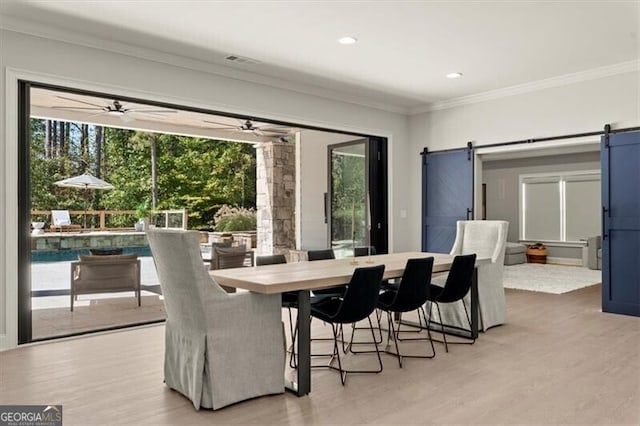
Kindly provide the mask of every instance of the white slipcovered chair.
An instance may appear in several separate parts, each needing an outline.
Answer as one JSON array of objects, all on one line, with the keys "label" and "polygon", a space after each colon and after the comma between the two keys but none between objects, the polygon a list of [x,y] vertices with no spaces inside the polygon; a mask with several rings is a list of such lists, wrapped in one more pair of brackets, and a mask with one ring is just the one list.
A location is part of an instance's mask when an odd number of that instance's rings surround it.
[{"label": "white slipcovered chair", "polygon": [[284,350],[280,294],[266,295],[248,292],[227,293],[210,277],[200,255],[198,232],[174,230],[148,230],[147,236],[154,259],[166,307],[164,376],[167,386],[181,393],[190,399],[197,410],[201,407],[218,409],[236,402],[259,396],[284,392]]},{"label": "white slipcovered chair", "polygon": [[[489,328],[505,323],[506,307],[503,279],[504,260],[506,241],[509,223],[505,221],[488,220],[474,221],[458,221],[456,238],[450,255],[476,254],[478,259],[490,258],[492,262],[480,264],[477,269],[479,318],[479,329],[485,331]],[[460,303],[441,305],[442,324],[468,329],[469,326],[464,308]],[[433,280],[434,284],[443,286],[446,276],[441,276]],[[470,293],[464,299],[465,306],[470,307]]]}]

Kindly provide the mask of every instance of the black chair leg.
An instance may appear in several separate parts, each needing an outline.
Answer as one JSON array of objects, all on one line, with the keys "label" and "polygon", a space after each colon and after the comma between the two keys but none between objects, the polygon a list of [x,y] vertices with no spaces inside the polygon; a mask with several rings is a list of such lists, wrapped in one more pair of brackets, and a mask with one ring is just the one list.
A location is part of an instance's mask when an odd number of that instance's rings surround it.
[{"label": "black chair leg", "polygon": [[[408,325],[414,329],[404,330],[400,331],[400,327],[403,325],[401,312],[398,315],[398,340],[401,341],[406,340],[400,337],[400,332],[405,333],[420,333],[426,326],[426,321],[424,327],[423,324],[423,320],[418,311],[418,327],[408,324],[405,321],[404,325]],[[412,341],[412,338],[407,339]]]},{"label": "black chair leg", "polygon": [[[470,316],[465,303],[464,304],[464,299],[461,299],[469,325],[469,331],[471,336],[471,334],[472,326]],[[476,339],[472,337],[471,342],[461,342],[459,343],[470,344],[474,344]]]},{"label": "black chair leg", "polygon": [[395,353],[388,351],[389,342],[384,352],[390,353],[396,356],[398,360],[399,366],[402,369],[402,356],[400,353],[398,345],[398,336],[396,332],[390,312],[387,312],[388,326],[389,327],[388,332],[388,343],[390,338],[393,340],[395,347],[396,352]]},{"label": "black chair leg", "polygon": [[[441,332],[443,336],[443,341],[434,340],[445,344],[446,353],[448,351],[448,344],[462,344],[473,345],[476,339],[474,338],[463,336],[459,336],[470,341],[447,341],[446,334],[445,330],[446,324],[443,324],[439,306],[438,302],[430,302],[429,317],[428,322],[427,329],[430,329],[431,320],[432,304],[435,304],[438,311],[439,321],[441,328]],[[465,330],[464,328],[454,327],[458,330],[467,331],[471,334],[471,322],[467,307],[462,298],[460,301],[462,303],[469,326],[469,330]]]},{"label": "black chair leg", "polygon": [[[379,369],[375,370],[348,370],[343,368],[340,356],[340,349],[338,345],[339,325],[337,324],[332,324],[332,328],[334,337],[334,353],[328,365],[329,368],[340,372],[341,382],[344,387],[346,380],[346,375],[349,373],[379,373],[383,370],[383,366],[378,345],[376,342],[375,334],[373,324],[370,317],[368,318],[370,329],[375,347],[379,365]],[[338,368],[332,365],[334,358],[338,363]]]},{"label": "black chair leg", "polygon": [[433,304],[435,304],[438,311],[438,315],[440,324],[441,326],[441,332],[443,337],[443,341],[445,345],[445,349],[448,354],[448,345],[445,332],[444,325],[442,321],[441,313],[439,308],[439,304],[436,302],[429,302],[431,303],[429,313],[429,319],[428,328],[430,328],[430,324],[432,316],[432,310]]},{"label": "black chair leg", "polygon": [[[293,335],[291,348],[292,348],[290,360],[289,364],[291,368],[296,369],[297,367],[296,356],[297,358],[296,351],[297,327],[297,317],[296,319],[296,325],[293,330]],[[344,350],[344,336],[342,324],[339,324],[339,331],[338,335],[341,336],[341,339],[343,347],[343,352],[347,353],[345,348]],[[333,353],[317,354],[312,353],[311,356],[314,357],[332,357]],[[311,341],[326,340],[334,340],[331,338],[312,338]],[[324,368],[324,365],[312,365],[311,368]],[[313,318],[310,319],[313,320]]]},{"label": "black chair leg", "polygon": [[[380,327],[380,321],[382,313],[380,309],[376,309],[375,312],[378,326],[377,328],[379,333],[379,337],[375,339],[378,344],[381,344],[383,339],[382,333],[382,329]],[[357,327],[356,323],[352,324],[352,333],[356,330],[367,329],[367,327]],[[354,345],[363,344],[372,344],[369,342],[353,342],[350,344],[356,344]]]},{"label": "black chair leg", "polygon": [[[376,312],[376,316],[378,327],[373,327],[378,329],[380,334],[379,339],[375,336],[375,331],[372,337],[374,337],[372,342],[365,341],[359,342],[354,342],[354,337],[356,330],[361,330],[370,328],[373,333],[373,328],[367,327],[356,327],[352,325],[352,332],[351,336],[350,341],[347,347],[349,351],[354,354],[367,353],[374,353],[374,350],[363,350],[359,351],[353,350],[353,345],[363,345],[382,344],[382,333],[380,323],[380,318]],[[368,318],[370,325],[372,325],[370,315]]]},{"label": "black chair leg", "polygon": [[297,332],[297,315],[296,318],[295,327],[294,324],[292,314],[291,307],[287,307],[289,316],[290,332],[291,337],[292,341],[290,348],[290,354],[289,364],[291,368],[297,368],[297,366],[295,358],[296,354],[295,349],[296,336]]},{"label": "black chair leg", "polygon": [[[386,352],[398,357],[399,366],[402,368],[402,357],[411,358],[435,358],[435,349],[431,335],[430,330],[426,327],[427,337],[415,338],[411,338],[399,339],[399,333],[407,331],[401,331],[400,328],[402,323],[399,322],[397,331],[395,328],[393,320],[390,312],[387,312],[389,327],[389,334]],[[414,340],[428,340],[431,347],[431,355],[413,355],[401,354],[399,348],[398,341],[411,341]],[[423,318],[425,323],[427,323],[426,315],[421,306],[418,310],[418,316],[421,326]],[[389,351],[389,338],[393,339],[394,341],[396,352]]]}]

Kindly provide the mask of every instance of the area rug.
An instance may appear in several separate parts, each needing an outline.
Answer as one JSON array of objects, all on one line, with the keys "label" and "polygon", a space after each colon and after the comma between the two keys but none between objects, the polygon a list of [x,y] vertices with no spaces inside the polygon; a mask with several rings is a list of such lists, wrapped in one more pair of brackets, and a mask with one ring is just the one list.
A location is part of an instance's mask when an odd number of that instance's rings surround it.
[{"label": "area rug", "polygon": [[598,284],[602,282],[601,271],[597,270],[592,270],[584,267],[543,264],[526,263],[504,267],[504,287],[514,289],[533,291],[557,294],[562,294],[593,285]]}]

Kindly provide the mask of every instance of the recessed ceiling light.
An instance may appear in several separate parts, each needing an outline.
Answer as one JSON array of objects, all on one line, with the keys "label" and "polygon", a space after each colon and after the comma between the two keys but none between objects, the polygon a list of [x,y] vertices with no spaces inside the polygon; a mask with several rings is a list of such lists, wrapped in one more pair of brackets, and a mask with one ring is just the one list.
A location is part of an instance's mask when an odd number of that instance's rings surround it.
[{"label": "recessed ceiling light", "polygon": [[354,44],[358,41],[357,38],[350,36],[345,36],[340,38],[339,37],[338,42],[341,44],[345,45]]},{"label": "recessed ceiling light", "polygon": [[463,74],[460,72],[453,72],[446,75],[446,77],[450,79],[453,79],[461,77]]}]

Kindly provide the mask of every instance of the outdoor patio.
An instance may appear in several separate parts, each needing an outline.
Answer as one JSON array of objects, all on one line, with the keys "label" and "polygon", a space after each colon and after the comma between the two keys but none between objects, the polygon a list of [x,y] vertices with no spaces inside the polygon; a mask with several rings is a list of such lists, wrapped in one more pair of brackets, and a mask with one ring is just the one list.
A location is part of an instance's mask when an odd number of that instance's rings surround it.
[{"label": "outdoor patio", "polygon": [[164,306],[152,257],[148,256],[140,256],[141,268],[142,300],[139,308],[133,292],[108,293],[80,295],[74,305],[74,312],[70,312],[70,261],[46,262],[33,262],[31,268],[32,290],[35,294],[50,293],[57,294],[64,292],[68,294],[32,297],[32,334],[34,339],[46,338],[99,329],[122,326],[127,324],[157,321],[165,318]]}]

